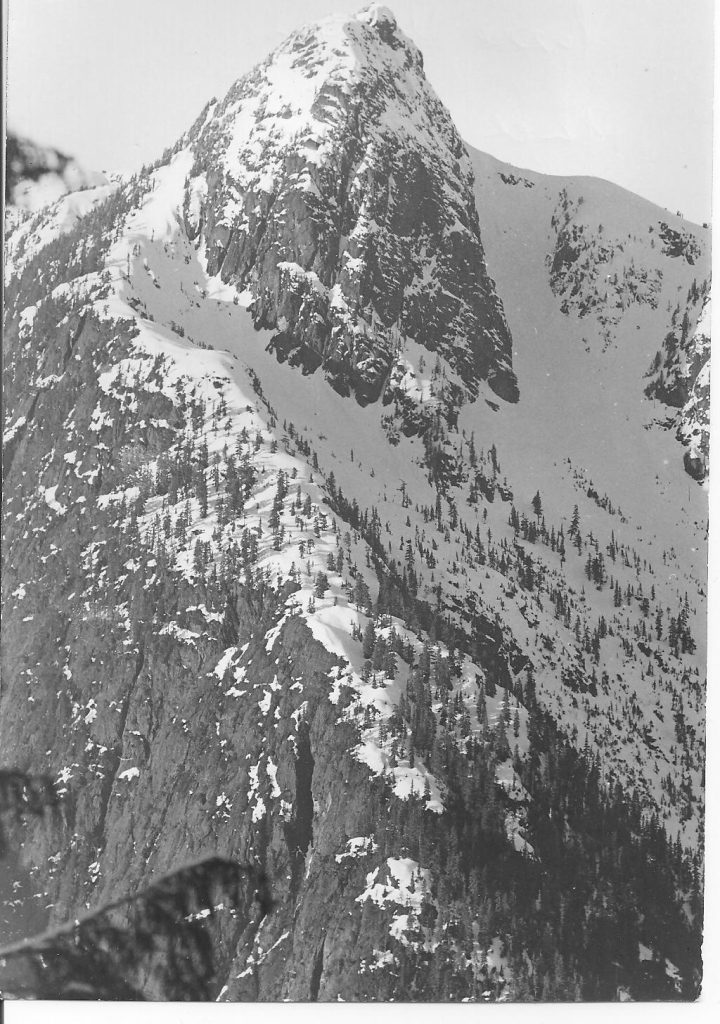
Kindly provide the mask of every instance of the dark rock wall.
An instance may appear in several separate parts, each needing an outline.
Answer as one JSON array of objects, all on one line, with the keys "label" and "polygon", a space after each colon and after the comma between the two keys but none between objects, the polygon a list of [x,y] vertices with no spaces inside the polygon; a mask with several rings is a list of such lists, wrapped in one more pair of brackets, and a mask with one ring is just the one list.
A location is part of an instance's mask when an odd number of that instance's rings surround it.
[{"label": "dark rock wall", "polygon": [[[391,33],[389,42],[381,42],[374,28],[348,24],[345,44],[358,64],[349,82],[330,71],[317,93],[304,128],[282,147],[268,130],[262,107],[272,95],[264,65],[239,81],[191,140],[196,152],[195,175],[205,175],[206,189],[199,214],[189,217],[189,190],[185,203],[188,232],[204,237],[209,272],[255,293],[254,314],[257,325],[278,330],[276,351],[312,371],[322,364],[340,393],[354,392],[360,402],[376,400],[387,379],[401,335],[446,357],[472,395],[484,379],[507,401],[518,399],[511,363],[511,340],[501,304],[486,270],[469,161],[451,118],[425,81],[417,51],[408,48],[399,72],[396,50],[406,46]],[[319,57],[300,33],[284,47],[296,75]],[[228,156],[237,117],[249,107],[256,109],[255,124],[241,140],[236,164]],[[262,170],[271,167],[270,181]]]}]

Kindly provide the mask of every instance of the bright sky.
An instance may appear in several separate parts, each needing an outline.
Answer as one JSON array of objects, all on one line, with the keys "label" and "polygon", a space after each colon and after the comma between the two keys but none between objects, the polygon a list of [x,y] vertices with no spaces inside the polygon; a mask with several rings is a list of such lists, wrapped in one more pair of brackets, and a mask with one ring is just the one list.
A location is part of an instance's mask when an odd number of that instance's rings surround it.
[{"label": "bright sky", "polygon": [[[713,0],[389,0],[401,27],[423,51],[427,75],[468,143],[502,159],[534,170],[563,174],[591,174],[610,179],[696,221],[709,220],[711,183]],[[299,25],[338,12],[353,12],[364,5],[361,0],[66,0],[9,0],[8,121],[16,130],[69,152],[91,169],[131,169],[152,160],[177,139],[212,95],[222,96],[231,85]]]}]

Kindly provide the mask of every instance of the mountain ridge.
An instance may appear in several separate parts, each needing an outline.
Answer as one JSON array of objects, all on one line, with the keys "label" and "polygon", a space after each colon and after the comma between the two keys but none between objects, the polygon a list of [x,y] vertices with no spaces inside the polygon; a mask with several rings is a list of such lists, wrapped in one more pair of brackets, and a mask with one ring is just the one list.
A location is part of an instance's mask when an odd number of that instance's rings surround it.
[{"label": "mountain ridge", "polygon": [[[89,201],[83,217],[70,222],[51,207],[29,232],[10,238],[5,506],[3,741],[10,756],[51,774],[69,805],[62,823],[27,825],[16,897],[4,900],[5,921],[35,905],[58,920],[139,886],[184,858],[211,852],[254,862],[270,874],[279,907],[247,949],[227,921],[214,926],[227,968],[220,999],[471,999],[676,998],[696,993],[700,975],[704,735],[704,490],[683,473],[680,446],[657,415],[643,375],[671,322],[668,294],[684,300],[705,256],[690,264],[670,240],[597,231],[573,185],[546,191],[538,176],[486,163],[462,178],[468,222],[480,216],[475,253],[506,311],[520,398],[503,402],[482,375],[465,380],[451,339],[433,351],[399,330],[388,352],[387,324],[378,316],[364,340],[392,361],[380,401],[342,386],[282,349],[278,320],[286,306],[294,338],[313,350],[317,289],[300,263],[302,286],[278,281],[276,267],[314,238],[295,225],[267,261],[251,238],[248,275],[211,256],[224,201],[236,203],[236,234],[252,236],[256,185],[210,200],[219,163],[202,142],[214,105],[158,164]],[[586,260],[619,276],[607,295]],[[282,111],[273,110],[268,128],[283,136]],[[383,12],[377,23],[391,40],[397,31]],[[292,303],[311,295],[306,320]],[[409,210],[415,193],[398,178]]]},{"label": "mountain ridge", "polygon": [[666,217],[676,226],[683,224],[691,229],[708,230],[708,224],[691,220],[679,212],[671,210],[640,192],[635,191],[610,179],[590,174],[582,174],[540,171],[523,165],[517,165],[499,158],[468,140],[463,140],[468,151],[475,163],[486,163],[493,169],[503,173],[516,172],[519,176],[546,183],[559,185],[572,181],[580,189],[588,186],[611,195],[627,197],[633,207],[643,209],[651,221]]}]

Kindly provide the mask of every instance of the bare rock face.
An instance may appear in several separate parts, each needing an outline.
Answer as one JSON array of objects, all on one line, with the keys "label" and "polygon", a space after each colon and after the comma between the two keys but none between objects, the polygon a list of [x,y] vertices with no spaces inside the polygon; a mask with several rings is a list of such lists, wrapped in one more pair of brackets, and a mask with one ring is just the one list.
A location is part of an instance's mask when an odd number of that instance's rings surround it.
[{"label": "bare rock face", "polygon": [[685,446],[684,463],[687,473],[700,482],[705,482],[709,471],[710,425],[710,318],[711,298],[708,290],[699,320],[689,342],[685,356],[684,367],[687,397],[680,412],[676,438]]},{"label": "bare rock face", "polygon": [[263,63],[235,84],[222,102],[211,107],[188,135],[197,157],[186,191],[185,212],[188,233],[204,242],[209,273],[253,293],[256,325],[277,330],[273,343],[279,359],[290,359],[310,372],[321,365],[337,390],[364,402],[377,400],[389,376],[401,335],[446,358],[473,398],[480,380],[487,380],[498,395],[513,402],[518,395],[511,363],[511,339],[501,304],[485,266],[469,158],[450,117],[425,78],[421,53],[402,33],[388,10],[374,5],[349,20],[332,20],[296,32]]},{"label": "bare rock face", "polygon": [[[98,418],[93,411],[108,402],[96,380],[109,354],[124,359],[132,352],[133,330],[127,323],[103,324],[93,314],[79,316],[62,304],[38,316],[35,339],[49,338],[44,366],[35,364],[31,348],[21,356],[17,330],[8,333],[17,394],[36,392],[32,405],[11,406],[14,418],[23,421],[6,456],[6,512],[26,503],[26,515],[5,533],[14,555],[6,560],[2,579],[6,609],[20,577],[29,571],[38,582],[39,606],[28,593],[22,622],[9,612],[3,624],[3,725],[7,763],[26,765],[29,750],[59,766],[60,807],[54,815],[28,822],[23,836],[10,829],[10,846],[32,869],[12,863],[13,892],[0,891],[0,929],[5,943],[136,892],[171,865],[184,864],[208,851],[263,866],[272,877],[274,908],[265,933],[267,957],[245,947],[238,922],[219,924],[215,939],[223,953],[224,999],[373,998],[378,980],[351,970],[362,958],[370,962],[392,923],[394,907],[361,906],[356,900],[380,854],[372,836],[382,820],[381,790],[353,754],[358,730],[345,715],[349,696],[328,699],[339,661],[316,640],[300,617],[286,615],[285,600],[294,588],[236,587],[223,612],[205,617],[206,587],[166,577],[172,616],[186,605],[194,642],[178,644],[176,633],[157,626],[166,602],[144,575],[140,589],[126,595],[136,626],[128,632],[114,598],[104,604],[116,567],[131,561],[137,536],[112,540],[114,556],[97,555],[92,571],[100,590],[83,606],[86,543],[103,550],[114,532],[113,515],[99,493],[133,476],[133,451],[162,455],[174,430],[183,428],[171,401],[150,390],[127,416],[111,398],[112,416]],[[29,504],[19,482],[23,466],[37,466],[54,437],[60,439],[69,414],[74,422],[71,458],[64,437],[45,464],[58,478],[65,504],[51,509],[42,498]],[[52,564],[27,540],[36,534],[56,536],[63,554]],[[353,837],[360,837],[358,854],[337,857]],[[138,425],[153,419],[165,425],[151,434]],[[121,571],[124,586],[136,576]]]},{"label": "bare rock face", "polygon": [[709,469],[710,346],[711,298],[709,281],[705,280],[698,289],[694,284],[688,293],[686,309],[681,317],[679,303],[672,315],[670,327],[648,372],[649,381],[644,392],[677,412],[668,423],[685,449],[683,454],[684,466],[689,475],[702,484],[706,479]]}]

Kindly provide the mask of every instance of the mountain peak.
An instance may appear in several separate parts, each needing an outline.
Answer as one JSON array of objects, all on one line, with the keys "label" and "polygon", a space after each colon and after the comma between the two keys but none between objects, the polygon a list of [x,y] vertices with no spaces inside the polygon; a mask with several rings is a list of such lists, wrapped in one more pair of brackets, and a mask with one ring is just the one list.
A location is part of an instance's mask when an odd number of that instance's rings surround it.
[{"label": "mountain peak", "polygon": [[393,13],[387,6],[377,3],[373,3],[359,11],[355,17],[359,21],[364,21],[371,25],[376,26],[388,27],[393,31],[397,26],[397,21]]},{"label": "mountain peak", "polygon": [[422,55],[413,42],[399,29],[396,17],[388,7],[380,4],[373,3],[362,9],[355,15],[353,20],[369,27],[382,41],[393,49],[403,49],[412,54],[413,61],[423,65]]},{"label": "mountain peak", "polygon": [[421,52],[412,40],[402,32],[392,11],[384,5],[372,4],[351,15],[333,15],[295,30],[266,60],[263,67],[274,65],[292,55],[292,66],[300,69],[307,78],[321,68],[324,76],[335,76],[349,83],[362,76],[370,68],[379,72],[392,71],[395,75],[404,68],[417,67],[421,72],[424,64]]},{"label": "mountain peak", "polygon": [[485,267],[469,157],[451,117],[424,76],[421,53],[399,29],[390,9],[374,3],[349,19],[334,17],[299,30],[232,88],[224,100],[199,121],[186,139],[196,153],[193,179],[188,183],[186,226],[191,236],[205,242],[209,273],[254,295],[253,313],[257,325],[277,330],[274,344],[278,357],[300,363],[306,371],[322,367],[335,388],[362,401],[391,400],[386,387],[398,363],[400,346],[408,339],[445,359],[457,385],[475,396],[482,379],[506,400],[518,397],[511,362],[511,340],[500,301]]}]

